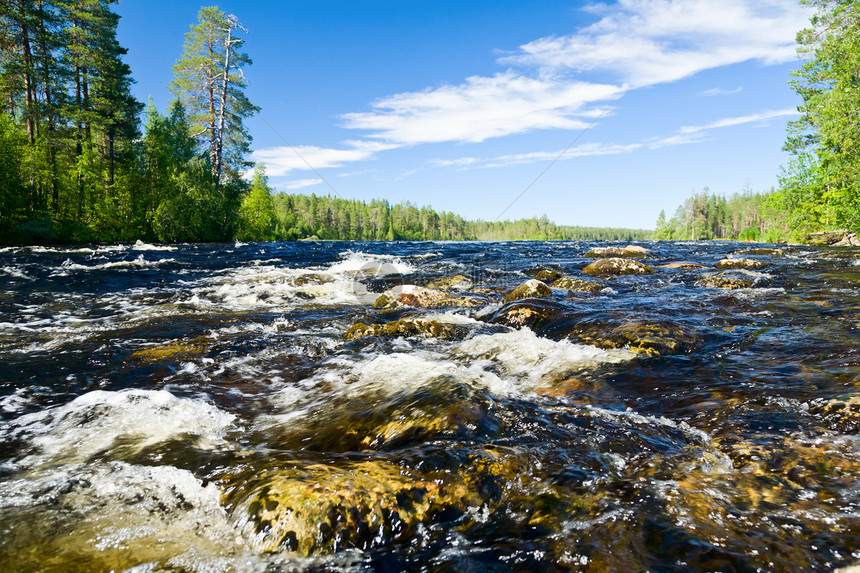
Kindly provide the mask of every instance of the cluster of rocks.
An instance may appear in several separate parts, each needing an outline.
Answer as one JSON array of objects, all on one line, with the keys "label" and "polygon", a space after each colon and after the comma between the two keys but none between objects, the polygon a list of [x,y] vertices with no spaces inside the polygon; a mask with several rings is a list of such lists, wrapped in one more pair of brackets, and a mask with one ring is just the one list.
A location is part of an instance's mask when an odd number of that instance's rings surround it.
[{"label": "cluster of rocks", "polygon": [[860,238],[856,232],[852,232],[845,229],[839,230],[814,232],[805,236],[804,241],[811,244],[841,247],[855,247],[860,246]]}]

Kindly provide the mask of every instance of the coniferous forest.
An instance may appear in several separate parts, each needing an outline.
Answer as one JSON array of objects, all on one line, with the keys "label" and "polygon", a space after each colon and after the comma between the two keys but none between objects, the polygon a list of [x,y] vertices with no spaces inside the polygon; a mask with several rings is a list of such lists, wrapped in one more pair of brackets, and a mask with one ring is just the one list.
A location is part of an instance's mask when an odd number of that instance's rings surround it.
[{"label": "coniferous forest", "polygon": [[[203,7],[185,39],[183,53],[174,66],[170,105],[164,112],[136,100],[130,91],[134,80],[116,36],[119,17],[112,9],[117,0],[5,0],[0,7],[0,236],[2,242],[28,243],[154,240],[162,241],[293,240],[302,238],[380,240],[648,239],[651,231],[560,226],[543,217],[516,221],[468,221],[457,215],[407,203],[392,205],[383,199],[366,202],[338,198],[274,193],[260,164],[248,178],[251,137],[243,121],[260,110],[247,97],[242,69],[253,62],[244,49],[243,29],[238,19],[214,7]],[[661,212],[653,239],[696,239],[711,238],[782,240],[810,230],[833,228],[860,229],[859,119],[860,97],[856,94],[860,8],[857,2],[801,1],[818,9],[811,28],[798,34],[799,51],[808,58],[790,82],[802,99],[801,118],[791,123],[785,148],[793,157],[780,176],[780,188],[760,195],[747,190],[728,198],[705,192],[693,194],[669,220]]]}]

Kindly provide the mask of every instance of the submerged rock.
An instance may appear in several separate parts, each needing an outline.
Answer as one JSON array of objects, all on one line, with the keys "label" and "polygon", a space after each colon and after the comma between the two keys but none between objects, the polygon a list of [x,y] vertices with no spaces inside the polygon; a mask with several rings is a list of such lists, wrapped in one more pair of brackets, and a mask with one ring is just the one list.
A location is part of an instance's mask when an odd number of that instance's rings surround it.
[{"label": "submerged rock", "polygon": [[604,287],[602,283],[567,277],[562,277],[548,285],[553,289],[561,289],[578,292],[582,292],[595,293],[601,291]]},{"label": "submerged rock", "polygon": [[629,258],[644,258],[650,254],[649,250],[637,245],[628,245],[624,247],[594,247],[582,256],[590,258],[608,258],[612,257]]},{"label": "submerged rock", "polygon": [[710,268],[696,263],[684,262],[674,262],[666,264],[658,266],[661,268],[678,269],[705,269]]},{"label": "submerged rock", "polygon": [[784,255],[784,249],[772,248],[752,248],[750,249],[744,249],[736,252],[736,254],[745,255]]},{"label": "submerged rock", "polygon": [[504,302],[510,302],[527,298],[546,298],[552,296],[552,291],[546,284],[536,279],[530,279],[516,288],[507,295]]},{"label": "submerged rock", "polygon": [[592,263],[583,269],[584,274],[596,276],[624,275],[631,274],[650,274],[655,272],[653,268],[638,261],[623,258],[615,257],[611,258],[600,259]]},{"label": "submerged rock", "polygon": [[337,552],[348,548],[369,549],[415,538],[419,525],[436,521],[443,521],[446,514],[462,515],[469,507],[481,505],[481,498],[462,481],[438,476],[428,479],[381,459],[340,466],[317,464],[275,471],[261,479],[255,489],[235,499],[228,495],[227,501],[241,514],[256,549],[269,552],[290,552],[303,556]]},{"label": "submerged rock", "polygon": [[749,278],[726,274],[717,274],[701,278],[696,282],[696,286],[725,289],[744,289],[753,287],[753,280]]},{"label": "submerged rock", "polygon": [[438,338],[453,338],[465,335],[464,328],[460,325],[444,323],[427,319],[414,319],[393,321],[382,324],[367,325],[363,323],[358,323],[349,328],[343,338],[348,341],[370,336],[397,337],[424,336]]},{"label": "submerged rock", "polygon": [[844,399],[835,399],[824,402],[818,402],[813,404],[809,409],[809,413],[820,418],[824,425],[830,429],[848,434],[860,434],[860,396],[852,396]]},{"label": "submerged rock", "polygon": [[760,261],[746,258],[727,258],[719,261],[714,265],[718,268],[725,269],[743,269],[752,270],[764,268],[766,264]]},{"label": "submerged rock", "polygon": [[625,349],[638,354],[653,356],[688,354],[700,345],[701,337],[679,324],[668,321],[629,321],[618,325],[608,324],[599,320],[593,320],[576,324],[568,335],[572,340],[606,349]]},{"label": "submerged rock", "polygon": [[473,287],[473,282],[467,277],[461,274],[457,274],[440,278],[427,283],[426,287],[431,289],[450,290],[467,290]]}]

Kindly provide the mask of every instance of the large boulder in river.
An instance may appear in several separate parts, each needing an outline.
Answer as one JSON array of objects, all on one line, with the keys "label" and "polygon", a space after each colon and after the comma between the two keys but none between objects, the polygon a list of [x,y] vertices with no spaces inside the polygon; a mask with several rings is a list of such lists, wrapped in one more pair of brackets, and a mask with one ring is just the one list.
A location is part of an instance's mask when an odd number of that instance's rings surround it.
[{"label": "large boulder in river", "polygon": [[590,258],[607,258],[611,257],[632,258],[642,258],[650,254],[649,250],[637,245],[628,245],[624,247],[596,247],[586,252],[583,256]]},{"label": "large boulder in river", "polygon": [[650,274],[655,272],[653,268],[638,261],[624,258],[614,257],[610,258],[600,259],[592,263],[583,269],[583,273],[594,276],[606,276],[636,274],[640,275],[645,274]]},{"label": "large boulder in river", "polygon": [[504,301],[505,303],[528,298],[546,298],[552,295],[551,289],[544,283],[536,279],[531,279],[517,287],[507,295]]},{"label": "large boulder in river", "polygon": [[570,290],[568,291],[595,293],[600,291],[605,287],[602,283],[567,277],[562,277],[548,285],[553,289]]},{"label": "large boulder in river", "polygon": [[515,328],[527,327],[537,332],[546,324],[564,315],[565,307],[552,301],[531,299],[511,302],[502,307],[490,318],[489,322]]},{"label": "large boulder in river", "polygon": [[757,260],[746,258],[728,258],[719,261],[714,265],[718,268],[725,269],[743,269],[752,270],[764,268],[766,265],[762,262]]},{"label": "large boulder in river", "polygon": [[831,246],[860,246],[860,239],[856,233],[852,233],[845,229],[830,231],[823,231],[807,234],[804,240],[811,244]]}]

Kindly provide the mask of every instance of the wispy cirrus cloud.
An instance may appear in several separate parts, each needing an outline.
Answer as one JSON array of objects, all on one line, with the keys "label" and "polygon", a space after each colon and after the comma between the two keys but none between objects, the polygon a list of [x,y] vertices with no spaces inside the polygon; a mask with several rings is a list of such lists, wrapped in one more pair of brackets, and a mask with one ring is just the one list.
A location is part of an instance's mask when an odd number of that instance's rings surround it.
[{"label": "wispy cirrus cloud", "polygon": [[665,147],[698,143],[704,140],[707,132],[712,130],[752,123],[764,123],[772,119],[799,115],[797,111],[792,109],[768,110],[749,115],[725,118],[697,126],[683,126],[670,135],[661,137],[650,138],[640,142],[624,144],[589,143],[571,147],[565,150],[543,151],[505,155],[488,158],[467,157],[452,159],[434,159],[427,162],[438,167],[450,167],[461,170],[509,166],[593,156],[614,155],[629,153],[643,149],[657,149]]},{"label": "wispy cirrus cloud", "polygon": [[739,93],[743,91],[742,85],[738,87],[733,89],[718,88],[714,88],[706,90],[700,91],[697,95],[704,97],[711,97],[725,95],[731,95]]}]

